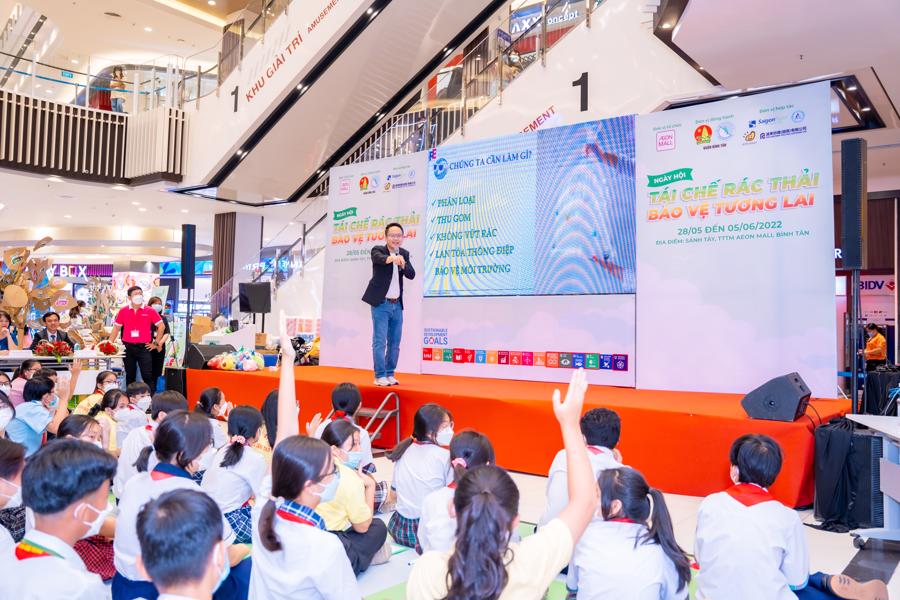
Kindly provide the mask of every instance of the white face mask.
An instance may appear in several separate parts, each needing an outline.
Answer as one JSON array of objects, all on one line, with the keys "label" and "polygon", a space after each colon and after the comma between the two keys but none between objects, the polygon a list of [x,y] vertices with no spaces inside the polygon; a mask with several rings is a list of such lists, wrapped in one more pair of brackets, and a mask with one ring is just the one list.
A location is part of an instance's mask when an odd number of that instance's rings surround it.
[{"label": "white face mask", "polygon": [[13,417],[13,409],[6,407],[0,409],[0,432],[4,431]]},{"label": "white face mask", "polygon": [[118,388],[118,383],[116,382],[110,382],[103,385],[101,389],[102,389],[104,393]]},{"label": "white face mask", "polygon": [[113,411],[113,419],[118,422],[126,418],[129,409],[126,407]]},{"label": "white face mask", "polygon": [[162,313],[163,309],[163,308],[162,304],[155,304],[151,307],[158,313]]},{"label": "white face mask", "polygon": [[140,294],[138,294],[133,296],[131,300],[133,304],[138,305],[142,305],[144,300],[143,296]]},{"label": "white face mask", "polygon": [[8,396],[10,394],[11,390],[11,385],[7,384],[2,384],[4,385],[0,385],[0,391]]},{"label": "white face mask", "polygon": [[80,522],[88,527],[88,531],[82,535],[82,538],[90,537],[98,534],[106,518],[111,511],[111,507],[109,505],[103,510],[99,510],[87,503],[80,503],[72,515],[78,520],[77,514],[82,506],[86,508],[97,515],[92,521],[87,521],[81,520]]},{"label": "white face mask", "polygon": [[452,427],[448,427],[439,431],[436,437],[436,441],[438,445],[443,446],[448,446],[452,440],[454,433]]},{"label": "white face mask", "polygon": [[145,412],[149,409],[151,402],[151,396],[143,396],[137,399],[136,405],[139,409]]},{"label": "white face mask", "polygon": [[20,485],[6,479],[0,479],[8,485],[13,487],[17,490],[11,495],[0,492],[0,497],[3,497],[7,499],[4,509],[16,508],[22,506],[22,494]]}]

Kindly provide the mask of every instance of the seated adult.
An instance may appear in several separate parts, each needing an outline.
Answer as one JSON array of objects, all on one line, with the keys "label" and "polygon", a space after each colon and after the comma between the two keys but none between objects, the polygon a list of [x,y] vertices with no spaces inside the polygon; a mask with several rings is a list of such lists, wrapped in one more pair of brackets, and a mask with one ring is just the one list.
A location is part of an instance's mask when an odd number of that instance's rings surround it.
[{"label": "seated adult", "polygon": [[12,317],[8,312],[0,310],[0,351],[15,350],[19,348],[18,332],[16,328],[12,323]]},{"label": "seated adult", "polygon": [[29,349],[33,351],[42,341],[48,341],[52,343],[59,341],[65,342],[72,346],[74,345],[67,333],[59,328],[60,324],[60,315],[54,311],[50,311],[42,316],[41,321],[45,327],[34,334],[31,345]]}]

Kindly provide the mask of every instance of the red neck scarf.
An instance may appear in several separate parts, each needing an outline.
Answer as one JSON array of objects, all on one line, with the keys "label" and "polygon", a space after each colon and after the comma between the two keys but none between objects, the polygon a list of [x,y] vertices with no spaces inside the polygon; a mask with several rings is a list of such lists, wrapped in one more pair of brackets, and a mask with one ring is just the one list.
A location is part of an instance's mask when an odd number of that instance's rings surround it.
[{"label": "red neck scarf", "polygon": [[775,500],[768,490],[753,484],[741,483],[733,486],[726,491],[730,496],[745,506],[751,507],[761,503]]}]

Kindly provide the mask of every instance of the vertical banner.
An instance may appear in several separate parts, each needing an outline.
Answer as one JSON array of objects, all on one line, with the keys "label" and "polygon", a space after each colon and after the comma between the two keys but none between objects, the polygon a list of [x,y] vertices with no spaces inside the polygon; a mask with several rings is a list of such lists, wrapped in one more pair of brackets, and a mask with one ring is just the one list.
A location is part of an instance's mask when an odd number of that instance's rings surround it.
[{"label": "vertical banner", "polygon": [[421,343],[421,310],[424,263],[424,222],[426,153],[417,153],[331,169],[327,217],[330,235],[325,251],[325,259],[320,360],[321,365],[368,369],[373,369],[371,345],[372,329],[370,306],[361,300],[372,273],[370,253],[373,246],[385,244],[384,229],[389,222],[400,222],[406,231],[403,245],[410,253],[411,263],[417,271],[416,279],[404,281],[404,325],[398,371],[420,373]]},{"label": "vertical banner", "polygon": [[824,82],[641,116],[636,126],[637,170],[637,380],[638,388],[743,393],[780,374],[798,371],[816,396],[835,396],[836,374],[831,120],[828,82]]}]

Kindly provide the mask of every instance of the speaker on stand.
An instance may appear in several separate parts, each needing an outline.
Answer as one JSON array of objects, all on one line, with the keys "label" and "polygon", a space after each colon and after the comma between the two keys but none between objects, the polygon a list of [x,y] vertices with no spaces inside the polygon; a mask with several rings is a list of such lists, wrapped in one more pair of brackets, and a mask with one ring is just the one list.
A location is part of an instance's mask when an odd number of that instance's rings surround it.
[{"label": "speaker on stand", "polygon": [[187,290],[187,305],[185,331],[185,348],[188,348],[190,341],[190,335],[192,320],[192,311],[193,291],[195,287],[196,240],[196,226],[192,224],[182,224],[182,231],[181,258],[181,286]]},{"label": "speaker on stand", "polygon": [[855,355],[860,344],[859,328],[861,311],[860,294],[860,271],[867,267],[867,141],[861,138],[841,140],[841,248],[843,268],[851,271],[850,299],[850,344],[852,349],[851,358],[851,389],[852,413],[859,413],[859,358]]}]

